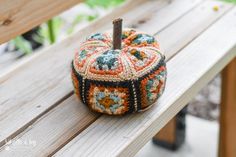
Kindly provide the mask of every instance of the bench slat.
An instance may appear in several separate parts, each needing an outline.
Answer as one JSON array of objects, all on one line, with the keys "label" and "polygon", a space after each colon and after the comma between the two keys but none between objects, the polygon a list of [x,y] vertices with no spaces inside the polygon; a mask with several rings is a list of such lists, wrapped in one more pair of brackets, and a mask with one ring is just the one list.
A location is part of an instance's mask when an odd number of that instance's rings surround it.
[{"label": "bench slat", "polygon": [[[23,134],[19,134],[20,139],[17,141],[27,142],[31,141],[36,143],[35,148],[31,145],[24,146],[29,150],[21,154],[17,151],[10,152],[12,150],[18,150],[16,144],[16,148],[10,146],[8,151],[7,149],[8,147],[2,148],[7,151],[0,155],[1,156],[20,156],[24,157],[41,156],[48,156],[58,149],[69,141],[76,135],[79,133],[90,124],[97,119],[99,115],[92,112],[89,112],[87,108],[82,105],[78,105],[77,99],[74,95],[66,100],[62,103],[61,102],[60,108],[57,107],[51,110],[49,113],[45,114],[46,119],[36,121],[36,125],[30,126],[24,131],[31,133],[27,135]],[[7,142],[17,142],[13,140]],[[35,135],[32,138],[31,134]],[[52,149],[47,149],[48,146]],[[54,118],[57,117],[57,119]],[[57,131],[60,130],[60,132]]]},{"label": "bench slat", "polygon": [[161,129],[171,118],[187,104],[197,92],[219,72],[231,60],[236,56],[236,47],[235,43],[236,39],[236,21],[231,19],[236,19],[236,8],[228,14],[197,38],[167,63],[168,75],[166,91],[159,101],[152,109],[142,113],[121,117],[102,116],[69,143],[54,156],[134,156],[139,149],[155,135],[157,131]]},{"label": "bench slat", "polygon": [[[59,147],[65,143],[61,141],[58,143],[55,142],[55,145],[51,145],[50,141],[55,141],[59,138],[60,139],[61,134],[64,134],[62,132],[70,134],[73,137],[75,133],[73,129],[71,132],[69,127],[67,131],[65,128],[57,129],[60,127],[55,126],[57,131],[55,132],[55,136],[51,136],[49,131],[47,138],[44,139],[44,141],[37,141],[40,146],[34,149],[24,150],[28,154],[21,155],[25,156],[30,153],[29,152],[33,153],[31,155],[37,154],[39,152],[43,150],[45,150],[46,156],[50,149],[51,153],[52,152],[58,147]],[[221,15],[231,7],[227,5],[222,5],[224,6],[221,10],[219,14],[214,14],[214,16],[213,17],[211,7],[216,4],[223,4],[219,2],[212,2],[208,7],[208,12],[204,15],[206,16],[199,16],[199,21],[200,21],[197,26],[200,26],[201,26],[203,22],[208,21],[208,26],[209,25]],[[47,130],[43,130],[39,126],[43,124],[39,124],[36,122],[37,123],[33,124],[30,131],[27,130],[22,133],[19,137],[23,139],[31,137],[32,140],[35,136],[36,131],[42,133],[36,135],[40,137],[45,137]],[[198,7],[187,14],[194,16],[198,14],[198,8],[203,8],[201,7],[206,5],[204,3]],[[169,26],[166,30],[175,28],[181,28],[179,22],[176,22],[172,24],[172,25],[176,27]],[[176,35],[176,33],[172,35],[174,39],[182,41],[184,40],[184,37],[181,38],[178,33]],[[72,124],[76,125],[78,122],[77,117],[71,116],[71,121],[75,123]],[[41,119],[41,120],[45,122],[50,122],[50,118],[48,118],[48,114]],[[54,117],[54,122],[59,121],[55,124],[60,125],[60,120],[55,114]],[[166,9],[169,9],[171,4],[169,4],[169,5],[159,11],[160,12],[166,12]],[[158,27],[158,24],[153,24],[152,26],[157,28],[157,31],[162,30],[162,27]],[[72,110],[77,110],[77,112],[81,112],[73,105],[71,105]],[[190,41],[197,36],[197,33],[193,33],[191,38]],[[188,27],[189,28],[185,30],[189,33],[193,32],[192,31],[192,28]],[[184,15],[183,19],[187,19],[185,20],[181,20],[184,22],[189,19],[189,17]],[[166,18],[161,18],[156,22],[159,22],[164,23],[160,20],[162,19],[166,21]],[[165,17],[172,17],[175,15],[169,14]],[[56,106],[57,110],[62,110],[60,106]],[[160,40],[164,42],[168,40],[162,40],[166,38],[160,38]],[[201,27],[203,31],[207,26],[207,25],[206,25],[203,26],[205,27]],[[172,22],[167,20],[166,26],[170,23]],[[170,47],[173,45],[169,44],[165,44],[168,46],[166,47]],[[159,33],[161,34],[161,33],[166,31],[165,29]],[[185,42],[181,42],[183,47]],[[6,153],[11,154],[10,150]],[[176,7],[177,11],[182,4],[177,8]],[[175,52],[174,55],[178,50],[177,48]],[[192,25],[193,28],[196,27],[194,24],[194,26]],[[4,152],[1,152],[0,154],[4,154]],[[74,103],[78,103],[76,100]],[[151,28],[150,26],[147,28]],[[14,153],[14,149],[13,152],[11,153]]]},{"label": "bench slat", "polygon": [[[180,1],[172,0],[169,5],[165,7],[165,8],[158,11],[145,13],[149,16],[139,22],[138,28],[141,30],[145,30],[148,33],[153,34],[157,32],[157,30],[160,31],[166,27],[166,23],[172,23],[176,21],[185,14],[191,11],[195,8],[202,3],[203,0],[182,0]],[[134,23],[133,26],[134,28],[137,27]]]},{"label": "bench slat", "polygon": [[[95,22],[83,29],[73,36],[47,49],[39,54],[28,62],[1,79],[0,80],[0,121],[0,147],[4,144],[6,140],[14,137],[51,109],[56,106],[62,101],[72,95],[72,86],[70,76],[70,62],[73,57],[75,48],[78,47],[79,42],[85,37],[95,31],[100,31],[112,24],[111,23],[112,19],[120,16],[126,13],[137,5],[141,5],[146,0],[137,0],[133,1],[129,1],[124,5],[118,8],[110,14]],[[135,18],[140,14],[136,16],[132,15],[127,17],[127,20]],[[163,1],[152,2],[155,4],[167,3]]]},{"label": "bench slat", "polygon": [[[175,23],[159,33],[158,36],[160,40],[161,46],[163,49],[167,58],[174,56],[178,51],[182,49],[189,43],[193,40],[200,34],[207,29],[207,28],[231,9],[232,9],[233,5],[226,3],[217,1],[207,0],[200,5],[193,9],[183,17],[179,19]],[[219,11],[214,11],[212,7],[219,6]],[[165,19],[165,16],[161,17]],[[158,22],[155,24],[158,25]]]},{"label": "bench slat", "polygon": [[48,20],[61,12],[66,10],[80,2],[82,2],[82,0],[65,0],[67,1],[61,0],[2,0],[0,3],[0,44],[1,44],[17,36]]}]

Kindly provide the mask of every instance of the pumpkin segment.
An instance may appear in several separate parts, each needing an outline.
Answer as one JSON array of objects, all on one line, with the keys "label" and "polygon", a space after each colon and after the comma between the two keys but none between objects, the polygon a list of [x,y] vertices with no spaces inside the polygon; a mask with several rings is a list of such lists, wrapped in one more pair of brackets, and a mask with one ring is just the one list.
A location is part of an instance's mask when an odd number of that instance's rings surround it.
[{"label": "pumpkin segment", "polygon": [[111,115],[120,115],[143,111],[151,107],[158,99],[162,94],[164,92],[166,79],[167,74],[164,54],[160,53],[159,45],[154,37],[143,32],[140,32],[133,29],[124,29],[122,32],[122,19],[117,19],[113,21],[113,34],[109,33],[97,33],[92,35],[79,45],[79,49],[76,51],[74,59],[72,63],[72,79],[75,92],[79,99],[93,111]]}]

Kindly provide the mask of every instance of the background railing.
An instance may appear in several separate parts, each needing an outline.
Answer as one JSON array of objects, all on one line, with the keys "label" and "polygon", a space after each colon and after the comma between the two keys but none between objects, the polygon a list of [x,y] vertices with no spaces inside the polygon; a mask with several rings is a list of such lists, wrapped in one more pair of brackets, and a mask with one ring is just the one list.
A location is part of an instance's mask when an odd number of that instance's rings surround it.
[{"label": "background railing", "polygon": [[21,34],[26,32],[36,26],[50,19],[56,15],[80,2],[84,1],[82,0],[1,0],[0,3],[0,44],[10,40],[11,39]]}]

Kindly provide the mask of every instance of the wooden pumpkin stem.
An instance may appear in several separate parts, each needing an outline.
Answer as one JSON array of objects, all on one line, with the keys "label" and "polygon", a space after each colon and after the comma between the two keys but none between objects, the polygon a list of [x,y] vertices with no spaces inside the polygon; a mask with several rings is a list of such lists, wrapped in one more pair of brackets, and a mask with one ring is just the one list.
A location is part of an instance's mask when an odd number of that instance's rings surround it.
[{"label": "wooden pumpkin stem", "polygon": [[116,19],[113,21],[113,47],[114,51],[116,49],[121,49],[122,35],[122,19],[120,18]]}]

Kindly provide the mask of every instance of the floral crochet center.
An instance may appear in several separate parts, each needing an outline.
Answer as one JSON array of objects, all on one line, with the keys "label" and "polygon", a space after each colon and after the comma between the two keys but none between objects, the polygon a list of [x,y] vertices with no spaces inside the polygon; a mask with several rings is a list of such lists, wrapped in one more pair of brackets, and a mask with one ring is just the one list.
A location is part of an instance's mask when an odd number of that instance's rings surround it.
[{"label": "floral crochet center", "polygon": [[75,92],[84,104],[88,105],[92,110],[103,113],[117,115],[139,111],[141,111],[152,105],[160,96],[164,91],[166,76],[165,58],[159,49],[159,45],[153,36],[144,33],[129,29],[122,32],[122,44],[121,49],[112,50],[112,37],[110,33],[98,33],[91,36],[84,42],[80,45],[80,49],[76,53],[72,65],[72,76]]}]

